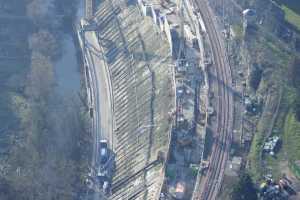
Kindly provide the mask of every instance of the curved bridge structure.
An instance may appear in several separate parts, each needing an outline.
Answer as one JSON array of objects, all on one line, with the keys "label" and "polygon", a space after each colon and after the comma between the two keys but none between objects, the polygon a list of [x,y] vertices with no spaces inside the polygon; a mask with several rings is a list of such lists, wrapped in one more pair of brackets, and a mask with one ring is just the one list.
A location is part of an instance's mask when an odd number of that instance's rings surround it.
[{"label": "curved bridge structure", "polygon": [[112,179],[110,199],[144,199],[151,200],[158,199],[164,176],[164,159],[168,153],[172,121],[171,112],[174,108],[174,93],[171,53],[167,39],[149,17],[143,17],[138,5],[130,5],[118,0],[106,0],[97,5],[97,9],[94,13],[93,0],[86,0],[86,20],[82,20],[82,27],[92,27],[81,36],[88,80],[90,81],[89,97],[93,111],[93,130],[97,140],[102,138],[107,139],[115,155],[116,168]]}]

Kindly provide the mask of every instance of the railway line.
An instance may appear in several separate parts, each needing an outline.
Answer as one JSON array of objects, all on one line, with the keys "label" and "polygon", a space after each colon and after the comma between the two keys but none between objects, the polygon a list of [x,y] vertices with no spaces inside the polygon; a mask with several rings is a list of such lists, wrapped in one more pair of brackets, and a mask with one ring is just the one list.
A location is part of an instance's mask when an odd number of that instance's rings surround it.
[{"label": "railway line", "polygon": [[206,1],[200,0],[194,0],[194,4],[199,10],[207,30],[209,41],[211,46],[213,61],[215,68],[215,74],[217,79],[216,84],[216,93],[218,94],[217,105],[217,119],[216,130],[214,136],[215,140],[212,149],[212,153],[210,157],[210,164],[207,175],[201,179],[202,183],[202,187],[197,189],[193,199],[210,200],[215,200],[220,190],[226,166],[226,162],[228,159],[228,154],[230,149],[232,137],[233,115],[233,96],[229,89],[231,86],[232,81],[230,68],[221,40],[220,36],[217,31],[215,23]]}]

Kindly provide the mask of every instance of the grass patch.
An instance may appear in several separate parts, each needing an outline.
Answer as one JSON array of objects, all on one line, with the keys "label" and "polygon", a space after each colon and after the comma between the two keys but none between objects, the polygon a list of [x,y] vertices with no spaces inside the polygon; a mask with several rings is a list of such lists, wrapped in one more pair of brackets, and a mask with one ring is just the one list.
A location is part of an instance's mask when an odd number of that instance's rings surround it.
[{"label": "grass patch", "polygon": [[[273,60],[277,62],[277,64],[283,66],[283,67],[288,66],[289,63],[291,59],[291,55],[290,52],[288,52],[281,48],[281,46],[276,39],[277,38],[273,38],[266,36],[266,37],[262,42],[262,43],[271,54],[273,58]],[[279,67],[278,69],[280,69]]]},{"label": "grass patch", "polygon": [[241,24],[236,24],[232,26],[232,29],[234,33],[236,38],[238,39],[242,39],[243,37],[243,25]]},{"label": "grass patch", "polygon": [[300,122],[296,119],[295,114],[294,112],[290,111],[287,116],[285,121],[284,130],[284,150],[286,151],[288,160],[289,162],[289,166],[290,168],[297,177],[300,178],[300,169],[296,164],[295,166],[295,161],[296,161],[300,160]]},{"label": "grass patch", "polygon": [[261,177],[261,168],[260,164],[261,158],[261,146],[262,148],[264,138],[263,135],[258,132],[254,135],[254,137],[251,146],[249,157],[251,169],[251,174],[253,178],[257,183]]},{"label": "grass patch", "polygon": [[286,6],[282,6],[282,8],[285,13],[285,20],[289,22],[289,23],[293,25],[299,30],[300,30],[300,14],[298,14],[288,7]]},{"label": "grass patch", "polygon": [[[263,112],[260,120],[257,126],[257,130],[253,140],[252,143],[249,156],[250,164],[250,169],[251,175],[252,175],[255,182],[257,182],[261,179],[262,175],[266,173],[265,165],[263,161],[266,158],[262,151],[263,151],[263,145],[265,141],[266,137],[268,137],[271,135],[278,134],[278,126],[276,129],[276,124],[280,121],[279,118],[281,111],[282,110],[277,111],[278,107],[277,106],[279,102],[281,106],[282,104],[282,100],[283,99],[279,100],[280,96],[280,94],[274,95],[276,94],[269,94],[268,101],[270,103],[266,103],[265,108]],[[267,160],[270,165],[274,165],[273,164],[272,160]],[[270,129],[272,129],[272,132],[270,132]]]},{"label": "grass patch", "polygon": [[300,29],[300,1],[298,0],[274,0],[274,2],[275,2],[281,7],[285,14],[285,20],[296,27],[299,31]]},{"label": "grass patch", "polygon": [[289,162],[289,167],[293,172],[295,176],[299,179],[300,179],[300,167],[293,162]]},{"label": "grass patch", "polygon": [[300,1],[296,0],[274,0],[275,2],[281,6],[283,6],[283,5],[294,11],[296,13],[300,14]]},{"label": "grass patch", "polygon": [[13,109],[15,114],[16,113],[19,119],[21,124],[29,124],[32,119],[32,114],[30,106],[26,99],[22,96],[15,93],[11,93],[10,96],[12,104],[12,111]]},{"label": "grass patch", "polygon": [[276,157],[274,157],[270,155],[264,155],[266,156],[265,158],[266,166],[270,169],[272,170],[272,174],[274,179],[279,179],[282,175],[280,170],[280,165],[277,164],[281,162],[282,161],[284,161],[284,157],[283,152],[281,152],[276,154]]},{"label": "grass patch", "polygon": [[[294,56],[294,54],[285,44],[281,42],[271,33],[265,31],[263,27],[259,27],[261,33],[257,43],[253,45],[255,50],[262,52],[257,62],[262,64],[266,59],[270,66],[264,70],[264,78],[259,90],[265,92],[263,86],[269,87],[275,84],[285,88],[284,94],[281,100],[278,114],[276,118],[274,126],[272,128],[272,135],[279,135],[283,142],[283,146],[276,155],[276,157],[266,156],[262,156],[262,146],[268,131],[268,125],[270,125],[272,113],[268,113],[261,116],[260,121],[257,125],[257,129],[253,139],[248,157],[249,163],[249,170],[255,182],[259,182],[263,174],[272,170],[274,177],[279,177],[281,174],[282,166],[278,164],[286,163],[287,160],[300,160],[300,122],[297,121],[293,112],[289,111],[290,108],[295,102],[296,93],[287,80],[291,78],[287,73],[291,60]],[[295,10],[295,7],[291,8],[290,4],[283,0],[275,0],[284,11],[286,14],[287,21],[292,24],[300,30],[300,13]],[[300,7],[300,1],[293,0],[293,3],[297,2]]]},{"label": "grass patch", "polygon": [[293,161],[300,160],[300,122],[296,120],[295,114],[291,111],[290,111],[287,116],[285,121],[284,130],[284,148],[287,153],[289,162],[290,161]]}]

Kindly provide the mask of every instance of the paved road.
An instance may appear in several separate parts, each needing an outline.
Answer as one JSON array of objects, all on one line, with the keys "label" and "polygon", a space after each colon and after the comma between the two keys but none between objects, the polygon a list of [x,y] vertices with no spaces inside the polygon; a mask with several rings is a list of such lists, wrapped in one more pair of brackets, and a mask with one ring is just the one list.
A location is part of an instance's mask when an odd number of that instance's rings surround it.
[{"label": "paved road", "polygon": [[102,52],[97,39],[95,32],[85,32],[86,44],[86,54],[88,58],[89,64],[90,62],[89,68],[90,68],[95,90],[94,93],[95,113],[96,125],[95,123],[96,129],[97,134],[98,132],[98,139],[106,139],[110,142],[110,147],[113,148],[112,127],[113,123],[112,108],[111,92],[109,76],[105,63],[103,59]]},{"label": "paved road", "polygon": [[[99,143],[100,139],[104,139],[108,140],[110,149],[113,149],[113,133],[112,135],[113,128],[112,95],[112,91],[110,85],[110,81],[109,74],[106,67],[103,57],[100,45],[99,45],[97,37],[95,31],[88,31],[83,34],[85,41],[85,51],[84,49],[86,63],[90,73],[90,77],[92,102],[93,113],[92,128],[94,139],[92,161],[92,165],[96,170],[98,166],[97,162],[99,155]],[[105,198],[100,194],[95,192],[94,198],[92,198],[96,200]],[[100,184],[97,181],[96,186]]]},{"label": "paved road", "polygon": [[217,111],[217,129],[214,134],[215,140],[212,149],[212,153],[210,157],[210,163],[207,175],[203,177],[201,187],[197,190],[198,194],[194,195],[194,199],[209,200],[215,200],[220,190],[228,157],[232,138],[233,114],[233,96],[229,89],[232,87],[232,80],[230,68],[219,32],[217,31],[215,19],[205,0],[195,0],[195,2],[200,11],[202,17],[206,27],[212,50],[213,56],[213,65],[215,68],[215,75],[218,81],[213,84],[216,84],[217,104],[216,113]]}]

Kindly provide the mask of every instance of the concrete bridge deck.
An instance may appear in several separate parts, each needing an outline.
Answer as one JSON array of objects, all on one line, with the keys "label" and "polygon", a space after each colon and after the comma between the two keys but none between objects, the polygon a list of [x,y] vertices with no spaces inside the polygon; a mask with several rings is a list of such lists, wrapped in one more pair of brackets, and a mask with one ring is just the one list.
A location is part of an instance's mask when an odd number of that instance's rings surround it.
[{"label": "concrete bridge deck", "polygon": [[156,162],[159,151],[166,153],[168,149],[170,129],[171,126],[169,113],[173,108],[174,89],[172,85],[171,53],[166,39],[149,17],[143,18],[137,6],[128,6],[123,4],[116,0],[107,0],[101,2],[92,19],[97,25],[97,30],[92,33],[97,36],[99,48],[96,52],[103,56],[103,61],[107,64],[100,66],[94,65],[94,68],[107,67],[110,81],[112,96],[113,129],[112,144],[113,149],[116,154],[116,171],[112,183],[112,195],[109,199],[158,199],[161,184],[163,180],[161,175],[163,167],[162,163]]}]

